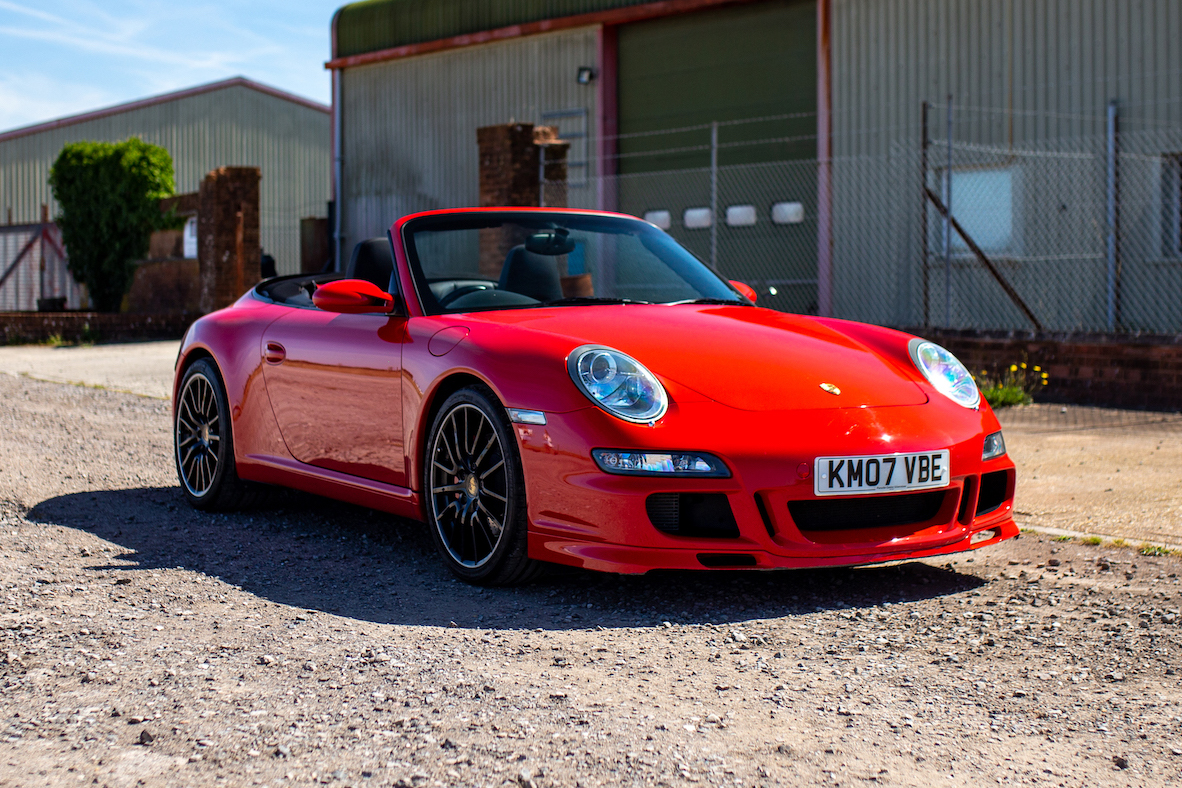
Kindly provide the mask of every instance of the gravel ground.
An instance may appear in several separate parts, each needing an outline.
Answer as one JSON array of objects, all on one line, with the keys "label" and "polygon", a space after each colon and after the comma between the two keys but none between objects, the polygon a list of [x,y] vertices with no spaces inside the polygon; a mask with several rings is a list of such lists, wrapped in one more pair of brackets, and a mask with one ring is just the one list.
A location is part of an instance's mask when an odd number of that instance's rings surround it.
[{"label": "gravel ground", "polygon": [[570,571],[521,589],[479,591],[449,578],[422,527],[367,510],[292,493],[268,509],[215,517],[189,510],[175,486],[169,456],[168,403],[125,394],[0,375],[0,786],[73,785],[117,786],[330,785],[336,786],[815,785],[1168,785],[1182,778],[1178,559],[1033,535],[959,558],[866,569],[763,573],[668,574],[629,578]]}]

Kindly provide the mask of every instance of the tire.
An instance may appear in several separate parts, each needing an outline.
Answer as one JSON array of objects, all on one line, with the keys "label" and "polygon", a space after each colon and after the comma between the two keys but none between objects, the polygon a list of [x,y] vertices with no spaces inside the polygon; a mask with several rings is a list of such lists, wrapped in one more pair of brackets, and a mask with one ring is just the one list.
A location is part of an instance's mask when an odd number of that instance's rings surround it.
[{"label": "tire", "polygon": [[470,584],[491,586],[516,585],[535,578],[544,565],[527,557],[528,523],[524,482],[518,448],[504,408],[488,388],[476,386],[459,390],[446,399],[435,418],[427,440],[423,468],[423,486],[427,516],[434,541],[450,571]]},{"label": "tire", "polygon": [[228,511],[252,504],[257,500],[260,487],[240,480],[236,472],[229,406],[222,380],[212,359],[204,358],[193,363],[186,371],[181,383],[174,413],[174,458],[182,491],[191,506],[204,511]]}]

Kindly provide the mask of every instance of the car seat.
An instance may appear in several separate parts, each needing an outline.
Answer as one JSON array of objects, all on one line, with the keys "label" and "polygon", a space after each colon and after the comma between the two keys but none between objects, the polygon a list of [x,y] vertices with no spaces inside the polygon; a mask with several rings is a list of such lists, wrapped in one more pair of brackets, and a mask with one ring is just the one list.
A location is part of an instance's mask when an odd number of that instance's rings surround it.
[{"label": "car seat", "polygon": [[356,244],[346,271],[346,278],[367,280],[385,291],[396,295],[397,282],[394,278],[394,267],[391,247],[388,238],[378,237],[362,241]]},{"label": "car seat", "polygon": [[542,302],[555,301],[564,298],[556,258],[527,251],[524,245],[517,245],[509,251],[500,275],[498,288],[524,295]]}]

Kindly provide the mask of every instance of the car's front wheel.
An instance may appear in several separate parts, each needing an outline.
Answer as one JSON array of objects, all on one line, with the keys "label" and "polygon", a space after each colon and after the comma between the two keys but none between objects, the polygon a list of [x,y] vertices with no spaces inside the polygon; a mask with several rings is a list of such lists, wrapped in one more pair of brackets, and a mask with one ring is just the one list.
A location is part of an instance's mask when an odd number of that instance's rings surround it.
[{"label": "car's front wheel", "polygon": [[240,480],[236,472],[228,402],[223,384],[212,359],[204,358],[193,363],[186,371],[182,380],[174,413],[174,457],[182,489],[189,503],[199,509],[210,511],[234,509],[254,501],[256,487]]},{"label": "car's front wheel", "polygon": [[491,391],[482,386],[462,389],[446,399],[433,422],[426,447],[424,482],[427,515],[436,544],[451,571],[466,582],[483,585],[509,585],[527,581],[540,571],[539,563],[528,558],[526,501],[521,462],[506,413]]}]

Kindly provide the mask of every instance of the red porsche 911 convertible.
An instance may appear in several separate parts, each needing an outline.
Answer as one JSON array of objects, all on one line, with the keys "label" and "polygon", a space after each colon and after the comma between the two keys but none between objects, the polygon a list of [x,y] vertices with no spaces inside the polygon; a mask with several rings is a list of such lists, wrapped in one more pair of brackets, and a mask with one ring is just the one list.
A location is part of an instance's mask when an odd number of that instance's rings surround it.
[{"label": "red porsche 911 convertible", "polygon": [[266,279],[230,307],[198,319],[183,338],[174,385],[175,460],[184,494],[199,509],[240,506],[265,484],[292,487],[426,522],[449,569],[469,583],[506,584],[525,581],[548,562],[630,574],[657,569],[762,569],[855,565],[939,555],[982,547],[1017,535],[1012,515],[1015,475],[997,420],[962,364],[935,343],[881,327],[760,309],[749,286],[724,280],[661,230],[634,217],[598,212],[528,208],[435,211],[401,218],[384,237],[357,244],[346,272]]}]

